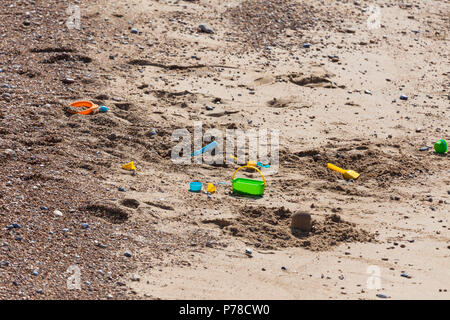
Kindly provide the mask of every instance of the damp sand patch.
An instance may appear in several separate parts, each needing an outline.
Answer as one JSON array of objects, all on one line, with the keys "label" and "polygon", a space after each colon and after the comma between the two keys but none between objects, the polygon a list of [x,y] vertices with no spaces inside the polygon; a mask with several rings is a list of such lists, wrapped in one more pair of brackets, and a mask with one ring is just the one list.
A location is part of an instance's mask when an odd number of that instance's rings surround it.
[{"label": "damp sand patch", "polygon": [[290,210],[283,207],[279,208],[273,208],[248,206],[240,209],[237,218],[227,220],[226,223],[221,223],[220,227],[224,232],[243,239],[246,244],[263,249],[275,249],[293,247],[301,247],[313,251],[327,251],[343,243],[362,242],[376,242],[375,235],[367,231],[360,228],[355,224],[344,220],[337,214],[327,215],[322,219],[313,219],[311,222],[311,232],[304,232],[291,228],[291,219],[293,214]]}]

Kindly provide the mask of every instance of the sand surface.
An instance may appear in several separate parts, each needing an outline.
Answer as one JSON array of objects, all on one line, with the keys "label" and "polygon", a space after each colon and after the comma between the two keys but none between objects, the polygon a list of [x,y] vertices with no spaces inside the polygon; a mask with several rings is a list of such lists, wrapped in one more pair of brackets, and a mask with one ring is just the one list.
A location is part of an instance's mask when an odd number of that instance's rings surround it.
[{"label": "sand surface", "polygon": [[[85,170],[96,179],[97,192],[92,192],[76,209],[91,217],[96,225],[107,224],[110,234],[120,240],[117,259],[129,248],[133,253],[132,264],[119,275],[124,297],[151,299],[378,299],[377,293],[392,299],[450,299],[450,172],[448,155],[418,150],[440,139],[450,140],[450,70],[449,57],[450,3],[446,1],[378,1],[380,28],[368,28],[371,1],[259,1],[255,0],[235,1],[203,0],[189,1],[99,0],[81,4],[83,32],[90,35],[81,52],[92,59],[88,66],[92,79],[77,93],[111,108],[91,121],[79,115],[60,119],[73,124],[74,132],[82,134],[91,150],[78,146],[74,154],[92,151],[93,167]],[[264,198],[252,199],[231,196],[230,180],[237,165],[175,164],[170,160],[173,130],[183,128],[193,131],[194,123],[201,121],[204,129],[280,129],[280,161],[278,173],[268,176]],[[294,235],[290,228],[290,216],[297,211],[309,212],[317,227],[310,234]],[[210,196],[188,192],[190,181],[212,182],[218,190]],[[350,182],[326,168],[328,162],[360,172],[358,180]],[[121,169],[121,165],[133,160],[138,168],[136,175]],[[59,96],[59,113],[71,97]],[[200,32],[199,24],[206,24],[214,33]],[[67,130],[66,140],[75,144]],[[101,289],[99,298],[107,298]]]}]

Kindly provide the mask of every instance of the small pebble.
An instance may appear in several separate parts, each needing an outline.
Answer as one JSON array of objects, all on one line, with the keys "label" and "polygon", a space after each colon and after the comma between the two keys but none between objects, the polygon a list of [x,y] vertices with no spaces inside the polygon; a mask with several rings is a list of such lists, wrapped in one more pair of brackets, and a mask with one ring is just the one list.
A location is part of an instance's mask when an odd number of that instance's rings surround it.
[{"label": "small pebble", "polygon": [[57,216],[63,216],[63,213],[62,212],[58,210],[54,210],[54,212],[53,213]]},{"label": "small pebble", "polygon": [[204,33],[212,34],[214,33],[212,29],[208,26],[204,24],[200,24],[199,26],[199,30]]},{"label": "small pebble", "polygon": [[15,156],[16,154],[16,152],[14,150],[10,149],[6,149],[5,148],[4,153],[10,156]]},{"label": "small pebble", "polygon": [[124,255],[126,257],[130,257],[133,255],[129,252],[125,252]]},{"label": "small pebble", "polygon": [[136,282],[140,281],[140,276],[136,274],[134,274],[131,278],[132,281]]},{"label": "small pebble", "polygon": [[401,95],[400,98],[400,100],[406,100],[404,101],[408,100],[408,97],[405,95]]},{"label": "small pebble", "polygon": [[76,81],[74,79],[70,78],[66,78],[61,81],[65,84],[72,84]]},{"label": "small pebble", "polygon": [[410,276],[406,273],[401,273],[401,277],[410,278],[412,277]]}]

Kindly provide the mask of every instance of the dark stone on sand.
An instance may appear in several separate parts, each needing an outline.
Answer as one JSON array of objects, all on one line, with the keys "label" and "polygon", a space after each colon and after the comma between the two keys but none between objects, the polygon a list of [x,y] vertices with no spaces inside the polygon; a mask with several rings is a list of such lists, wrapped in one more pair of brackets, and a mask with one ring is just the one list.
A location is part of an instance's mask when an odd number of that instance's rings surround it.
[{"label": "dark stone on sand", "polygon": [[212,34],[214,33],[212,29],[207,25],[205,24],[200,24],[199,26],[199,30],[204,33]]}]

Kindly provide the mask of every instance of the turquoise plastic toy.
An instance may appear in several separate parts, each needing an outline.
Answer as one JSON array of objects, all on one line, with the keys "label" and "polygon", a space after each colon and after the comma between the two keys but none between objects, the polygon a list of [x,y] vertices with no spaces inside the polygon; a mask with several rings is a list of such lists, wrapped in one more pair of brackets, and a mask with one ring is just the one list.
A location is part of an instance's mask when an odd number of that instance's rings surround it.
[{"label": "turquoise plastic toy", "polygon": [[193,192],[200,192],[202,188],[202,182],[191,182],[190,185],[190,191]]},{"label": "turquoise plastic toy", "polygon": [[204,147],[191,153],[191,157],[199,155],[205,152],[213,149],[214,148],[218,145],[216,141],[214,141]]}]

